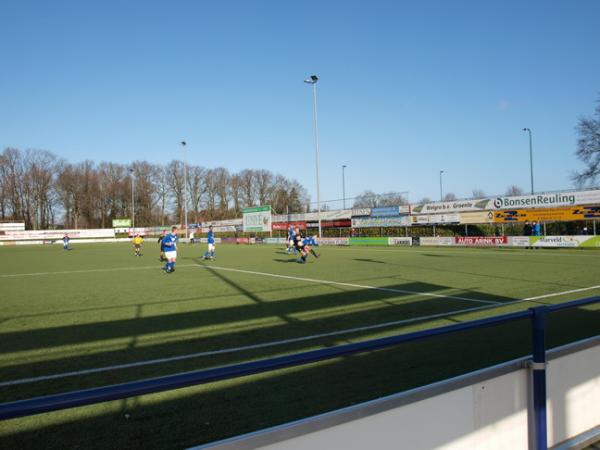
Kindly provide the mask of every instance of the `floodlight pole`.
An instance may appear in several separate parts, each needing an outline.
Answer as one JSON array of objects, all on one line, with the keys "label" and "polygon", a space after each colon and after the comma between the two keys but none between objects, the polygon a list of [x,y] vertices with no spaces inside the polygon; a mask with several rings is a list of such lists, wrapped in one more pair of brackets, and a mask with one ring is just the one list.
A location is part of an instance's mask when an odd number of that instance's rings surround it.
[{"label": "floodlight pole", "polygon": [[184,171],[184,212],[185,220],[184,218],[185,228],[185,238],[188,239],[188,219],[187,202],[188,204],[187,197],[187,163],[185,153],[185,149],[186,143],[185,141],[181,141],[183,157]]},{"label": "floodlight pole", "polygon": [[303,81],[308,84],[312,84],[313,88],[313,102],[314,122],[315,144],[316,175],[317,195],[317,207],[318,229],[318,237],[320,238],[322,235],[321,212],[320,193],[319,168],[319,141],[318,124],[317,103],[317,99],[316,84],[319,78],[315,75],[311,75],[311,77]]},{"label": "floodlight pole", "polygon": [[135,233],[135,182],[134,169],[130,168],[131,183],[132,201],[132,227],[133,231],[131,232]]},{"label": "floodlight pole", "polygon": [[343,207],[344,211],[346,209],[345,202],[346,198],[345,189],[345,167],[346,169],[347,165],[342,165],[342,179],[343,197]]},{"label": "floodlight pole", "polygon": [[443,194],[442,179],[442,175],[444,172],[444,170],[440,170],[439,175],[440,194],[440,201],[443,201]]},{"label": "floodlight pole", "polygon": [[530,166],[531,191],[531,195],[535,194],[534,193],[534,185],[533,168],[532,147],[532,131],[528,128],[523,128],[523,131],[527,131],[529,136],[529,140]]}]

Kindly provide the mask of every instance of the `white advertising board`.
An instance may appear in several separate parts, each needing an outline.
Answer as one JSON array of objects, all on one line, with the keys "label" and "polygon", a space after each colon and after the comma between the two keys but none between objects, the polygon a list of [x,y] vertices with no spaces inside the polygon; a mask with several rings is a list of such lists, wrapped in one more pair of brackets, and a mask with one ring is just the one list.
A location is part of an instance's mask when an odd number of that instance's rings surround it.
[{"label": "white advertising board", "polygon": [[38,230],[16,231],[4,232],[6,233],[0,236],[0,240],[6,241],[11,240],[53,240],[62,239],[66,233],[71,239],[88,238],[115,238],[115,231],[112,229],[94,229],[72,230]]},{"label": "white advertising board", "polygon": [[10,231],[8,232],[17,231],[25,231],[25,226],[24,222],[0,222],[0,232],[3,231]]},{"label": "white advertising board", "polygon": [[349,239],[347,238],[321,238],[317,240],[317,241],[319,245],[333,245],[344,246],[349,245]]},{"label": "white advertising board", "polygon": [[448,213],[446,214],[438,214],[420,215],[416,215],[412,216],[412,220],[413,224],[419,225],[438,224],[460,223],[460,214],[456,213]]},{"label": "white advertising board", "polygon": [[388,240],[388,245],[393,246],[412,246],[412,238],[410,237],[389,237]]},{"label": "white advertising board", "polygon": [[402,227],[411,225],[410,216],[399,216],[397,217],[356,217],[352,218],[352,227],[355,228],[383,227],[397,227],[402,226]]},{"label": "white advertising board", "polygon": [[450,246],[454,245],[454,241],[452,237],[420,237],[419,242],[421,246]]},{"label": "white advertising board", "polygon": [[248,208],[243,209],[243,232],[271,232],[271,210],[270,206],[260,206],[262,207]]},{"label": "white advertising board", "polygon": [[564,206],[587,205],[596,204],[600,204],[600,189],[557,193],[544,193],[531,195],[515,196],[501,196],[493,198],[454,201],[448,202],[437,202],[415,205],[412,206],[412,214],[418,214],[452,212],[483,211],[490,210],[501,210],[517,208],[546,208]]}]

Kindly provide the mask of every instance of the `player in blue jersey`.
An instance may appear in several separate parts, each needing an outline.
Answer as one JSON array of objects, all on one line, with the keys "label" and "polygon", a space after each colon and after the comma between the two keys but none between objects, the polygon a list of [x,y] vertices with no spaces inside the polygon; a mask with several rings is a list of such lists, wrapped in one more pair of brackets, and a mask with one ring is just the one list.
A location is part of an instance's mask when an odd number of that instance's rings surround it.
[{"label": "player in blue jersey", "polygon": [[317,259],[321,256],[316,253],[312,247],[318,246],[317,240],[317,235],[313,235],[303,239],[302,238],[300,248],[301,258],[297,261],[300,263],[305,263],[308,255],[310,253]]},{"label": "player in blue jersey", "polygon": [[203,254],[203,259],[207,259],[214,260],[215,258],[215,239],[212,225],[209,225],[209,230],[207,234],[207,238],[208,246],[207,251]]},{"label": "player in blue jersey", "polygon": [[296,253],[296,249],[294,245],[295,243],[295,234],[296,234],[293,226],[290,226],[288,231],[287,240],[287,252],[290,253]]},{"label": "player in blue jersey", "polygon": [[171,273],[175,271],[175,267],[177,255],[176,249],[177,247],[177,227],[173,225],[171,233],[165,235],[161,242],[161,249],[167,262],[163,269],[166,273]]},{"label": "player in blue jersey", "polygon": [[66,233],[63,238],[63,249],[66,250],[70,250],[69,245],[70,239],[68,235]]}]

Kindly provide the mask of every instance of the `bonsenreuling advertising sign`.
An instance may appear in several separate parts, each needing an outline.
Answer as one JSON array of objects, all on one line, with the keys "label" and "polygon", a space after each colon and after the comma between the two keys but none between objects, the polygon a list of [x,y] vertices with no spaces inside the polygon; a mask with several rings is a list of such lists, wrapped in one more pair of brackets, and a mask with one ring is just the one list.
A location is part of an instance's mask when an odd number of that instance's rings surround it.
[{"label": "bonsenreuling advertising sign", "polygon": [[593,190],[570,192],[539,194],[519,196],[502,196],[494,198],[469,200],[462,200],[446,202],[439,202],[416,205],[412,207],[412,213],[417,214],[476,211],[495,210],[526,208],[547,208],[565,206],[583,205],[600,204],[600,189],[598,190]]}]

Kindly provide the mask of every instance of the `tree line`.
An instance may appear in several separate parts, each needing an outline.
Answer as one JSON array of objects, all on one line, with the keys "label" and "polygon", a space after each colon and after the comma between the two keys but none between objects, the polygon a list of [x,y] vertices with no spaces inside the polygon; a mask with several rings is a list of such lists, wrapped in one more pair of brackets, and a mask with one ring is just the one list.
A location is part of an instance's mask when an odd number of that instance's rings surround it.
[{"label": "tree line", "polygon": [[185,222],[185,197],[184,178],[187,182],[187,206],[189,223],[241,217],[241,208],[270,204],[276,213],[297,213],[306,211],[310,202],[306,189],[298,182],[263,169],[258,170],[246,169],[238,173],[231,173],[223,167],[211,168],[188,165],[185,178],[183,161],[174,160],[165,165],[136,161],[129,165],[110,162],[96,162],[88,160],[77,163],[71,163],[46,150],[21,150],[7,147],[0,155],[0,220],[24,221],[27,229],[47,229],[62,225],[66,228],[103,228],[112,226],[112,218],[130,218],[135,209],[135,226],[151,226]]}]

